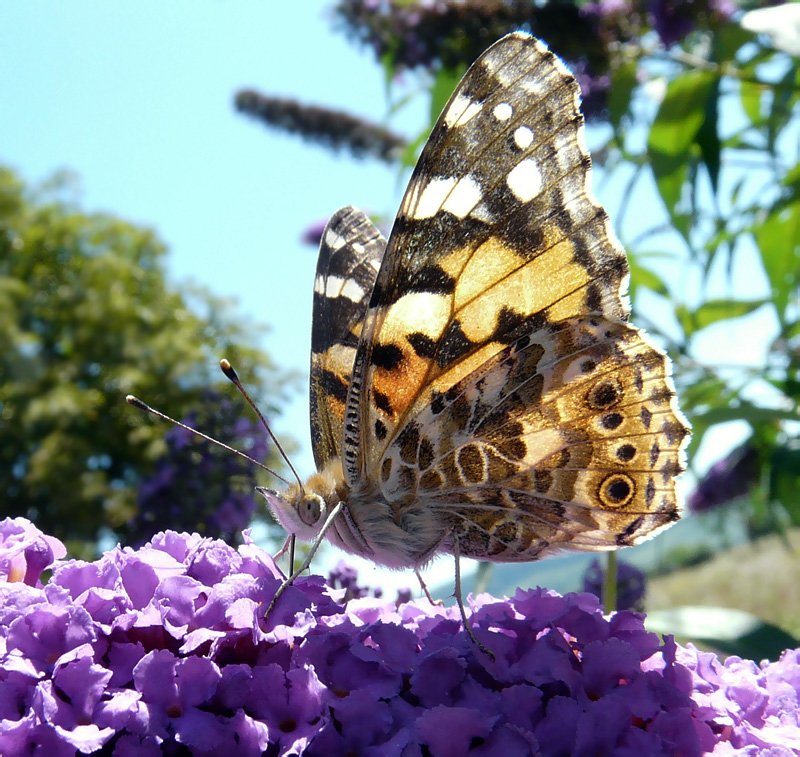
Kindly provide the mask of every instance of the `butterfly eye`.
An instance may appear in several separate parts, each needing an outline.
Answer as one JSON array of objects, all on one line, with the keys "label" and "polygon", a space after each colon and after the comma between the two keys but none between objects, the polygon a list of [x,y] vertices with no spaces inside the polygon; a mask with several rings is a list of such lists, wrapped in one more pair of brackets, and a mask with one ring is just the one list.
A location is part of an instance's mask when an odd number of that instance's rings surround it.
[{"label": "butterfly eye", "polygon": [[315,524],[319,520],[322,507],[322,500],[320,496],[315,494],[306,494],[300,501],[297,506],[298,514],[303,523],[310,526]]}]

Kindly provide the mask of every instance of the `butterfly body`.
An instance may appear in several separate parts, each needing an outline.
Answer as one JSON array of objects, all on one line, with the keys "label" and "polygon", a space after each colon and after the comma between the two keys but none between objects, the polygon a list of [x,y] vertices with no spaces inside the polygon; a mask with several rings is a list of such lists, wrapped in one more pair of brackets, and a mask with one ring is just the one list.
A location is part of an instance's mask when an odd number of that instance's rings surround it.
[{"label": "butterfly body", "polygon": [[[334,520],[326,534],[328,541],[343,550],[366,558],[377,564],[395,569],[421,568],[436,554],[447,550],[445,542],[450,534],[446,524],[420,500],[399,509],[386,500],[379,487],[365,486],[350,491],[341,474],[341,467],[333,464],[329,468],[310,477],[302,487],[294,485],[283,494],[260,488],[275,516],[287,531],[310,540],[317,534],[325,516],[341,501],[347,505]],[[319,497],[319,516],[311,528],[297,519],[303,497]]]},{"label": "butterfly body", "polygon": [[681,472],[689,427],[678,409],[667,357],[640,331],[628,324],[627,260],[589,186],[590,159],[583,142],[577,83],[560,61],[537,39],[518,32],[498,41],[466,73],[433,130],[413,174],[388,241],[360,211],[347,207],[334,214],[323,236],[315,281],[311,363],[312,440],[318,473],[283,495],[263,490],[273,514],[292,534],[313,539],[340,503],[326,534],[331,543],[383,565],[419,568],[438,553],[454,553],[497,562],[531,561],[564,549],[595,551],[632,545],[674,522],[681,515],[674,479]]}]

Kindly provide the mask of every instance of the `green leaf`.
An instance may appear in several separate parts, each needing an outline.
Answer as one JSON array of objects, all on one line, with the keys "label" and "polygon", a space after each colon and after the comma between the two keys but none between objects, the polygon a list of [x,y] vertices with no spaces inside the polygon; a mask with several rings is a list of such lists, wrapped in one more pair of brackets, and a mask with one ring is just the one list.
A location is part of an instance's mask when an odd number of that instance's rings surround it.
[{"label": "green leaf", "polygon": [[386,94],[388,95],[390,91],[392,82],[396,74],[395,63],[395,55],[393,51],[386,51],[380,58],[380,62],[384,75],[384,86]]},{"label": "green leaf", "polygon": [[796,163],[787,173],[782,182],[791,192],[792,197],[800,195],[800,163]]},{"label": "green leaf", "polygon": [[776,626],[766,622],[754,615],[740,610],[720,607],[698,606],[685,606],[648,613],[645,626],[650,630],[663,634],[668,633],[700,642],[726,654],[734,654],[757,661],[764,659],[777,660],[785,649],[799,647],[800,641]]},{"label": "green leaf", "polygon": [[761,109],[765,86],[748,80],[745,80],[740,82],[740,95],[742,106],[745,112],[753,125],[761,124],[762,118]]},{"label": "green leaf", "polygon": [[787,309],[792,298],[792,293],[800,284],[800,199],[790,204],[775,207],[763,222],[754,229],[754,235],[760,252],[763,265],[772,289],[773,299],[780,324],[785,325],[787,318]]},{"label": "green leaf", "polygon": [[703,413],[695,413],[692,418],[702,421],[706,426],[710,426],[735,420],[746,420],[750,425],[755,426],[783,421],[800,421],[800,414],[794,411],[781,409],[760,407],[747,402],[740,401],[738,405],[726,407],[714,407]]},{"label": "green leaf", "polygon": [[720,163],[720,140],[718,132],[718,107],[720,79],[716,77],[706,103],[705,117],[696,137],[696,141],[700,148],[702,159],[708,172],[713,190],[717,192]]},{"label": "green leaf", "polygon": [[682,400],[692,406],[707,405],[717,405],[726,404],[729,399],[726,382],[713,373],[704,373],[685,387],[682,392]]},{"label": "green leaf", "polygon": [[701,71],[691,71],[671,81],[664,99],[648,136],[648,152],[658,188],[668,210],[672,214],[680,198],[682,188],[688,174],[688,163],[691,149],[706,118],[709,99],[714,93],[717,76],[711,72]]},{"label": "green leaf", "polygon": [[770,299],[743,300],[721,299],[707,301],[692,312],[684,306],[676,307],[676,313],[687,334],[692,334],[714,323],[728,319],[742,317],[751,313],[758,308],[770,302]]},{"label": "green leaf", "polygon": [[720,25],[715,31],[714,40],[717,62],[724,62],[731,61],[738,56],[742,48],[755,40],[757,35],[754,33],[744,29],[738,24],[732,23]]},{"label": "green leaf", "polygon": [[608,103],[609,115],[609,120],[615,131],[619,130],[623,118],[628,113],[632,94],[638,83],[636,75],[637,71],[636,62],[632,61],[623,64],[612,72]]},{"label": "green leaf", "polygon": [[435,123],[454,91],[465,71],[465,67],[460,67],[456,70],[442,68],[436,73],[431,90],[431,96],[430,119],[431,127]]},{"label": "green leaf", "polygon": [[629,265],[631,273],[631,279],[630,294],[632,299],[634,298],[637,290],[641,285],[653,291],[665,296],[669,294],[667,287],[664,281],[661,277],[651,270],[641,266],[638,262],[638,256],[633,255],[629,255]]},{"label": "green leaf", "polygon": [[417,138],[407,144],[401,155],[400,161],[401,171],[400,176],[402,176],[402,170],[409,167],[412,167],[416,164],[419,152],[422,146],[426,142],[429,135],[429,129],[425,129]]},{"label": "green leaf", "polygon": [[770,499],[781,503],[789,514],[793,525],[800,523],[800,448],[793,448],[786,446],[778,446],[774,450],[770,460]]},{"label": "green leaf", "polygon": [[735,135],[725,140],[722,147],[733,149],[752,151],[760,155],[765,151],[765,140],[759,136],[750,134],[751,135]]},{"label": "green leaf", "polygon": [[667,210],[673,218],[673,223],[685,238],[688,233],[685,223],[679,223],[675,209],[681,197],[682,189],[689,176],[688,154],[673,160],[666,156],[662,158],[651,157],[651,164],[656,177],[656,183],[660,194],[666,206]]},{"label": "green leaf", "polygon": [[771,106],[768,122],[768,146],[772,154],[777,154],[777,143],[782,131],[792,119],[793,113],[793,106],[797,99],[796,85],[800,70],[796,65],[789,68],[784,76],[772,90]]}]

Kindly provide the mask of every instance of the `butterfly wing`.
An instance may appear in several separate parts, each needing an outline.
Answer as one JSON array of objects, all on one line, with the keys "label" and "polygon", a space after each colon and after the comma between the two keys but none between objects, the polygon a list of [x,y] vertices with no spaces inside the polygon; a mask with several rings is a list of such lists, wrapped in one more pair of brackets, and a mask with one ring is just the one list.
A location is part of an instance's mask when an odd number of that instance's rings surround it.
[{"label": "butterfly wing", "polygon": [[356,350],[368,302],[387,242],[374,225],[360,210],[346,206],[331,217],[322,236],[314,286],[310,380],[310,411],[312,444],[316,465],[320,470],[331,460],[340,458],[345,405]]},{"label": "butterfly wing", "polygon": [[452,551],[455,536],[463,555],[499,561],[530,561],[564,549],[597,551],[635,544],[674,522],[681,516],[674,479],[684,469],[683,450],[690,431],[677,406],[666,357],[638,330],[625,323],[597,316],[570,318],[520,337],[447,391],[404,426],[386,452],[381,465],[381,491],[396,513],[404,517],[411,490],[446,536],[438,549]]},{"label": "butterfly wing", "polygon": [[530,560],[561,548],[597,550],[632,544],[677,519],[679,512],[673,478],[681,471],[688,427],[676,405],[667,358],[627,322],[627,261],[602,208],[594,200],[589,184],[591,163],[583,141],[577,83],[558,59],[540,42],[525,34],[511,34],[489,49],[465,75],[432,132],[402,202],[367,310],[347,400],[343,451],[345,475],[352,488],[378,486],[395,523],[411,522],[423,510],[443,537],[438,549],[451,549],[457,537],[463,554],[498,560]]},{"label": "butterfly wing", "polygon": [[579,87],[562,63],[539,40],[518,32],[496,43],[467,71],[434,128],[405,193],[370,301],[347,403],[349,427],[344,433],[344,473],[352,486],[378,467],[385,451],[405,422],[517,338],[522,331],[593,311],[614,319],[626,319],[627,260],[602,208],[595,202],[589,187],[590,159],[583,142],[583,119],[579,111]]}]

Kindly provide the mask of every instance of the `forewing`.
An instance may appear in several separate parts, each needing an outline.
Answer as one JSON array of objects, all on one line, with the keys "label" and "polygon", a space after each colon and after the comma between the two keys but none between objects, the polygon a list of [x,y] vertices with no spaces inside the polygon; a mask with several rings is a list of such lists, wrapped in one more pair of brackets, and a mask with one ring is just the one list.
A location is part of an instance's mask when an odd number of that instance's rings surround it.
[{"label": "forewing", "polygon": [[684,468],[684,449],[690,430],[677,405],[668,358],[639,331],[623,322],[590,316],[572,318],[530,333],[506,347],[406,423],[381,462],[381,489],[397,521],[405,517],[408,508],[420,506],[437,519],[446,538],[440,548],[451,551],[457,537],[462,555],[498,561],[532,560],[563,549],[598,551],[636,544],[681,517],[674,479]]},{"label": "forewing", "polygon": [[589,188],[590,159],[583,142],[578,85],[560,61],[541,42],[519,32],[496,43],[466,73],[433,130],[406,191],[369,304],[348,397],[344,447],[345,474],[351,485],[374,474],[386,449],[406,421],[527,331],[593,311],[613,319],[626,319],[627,261],[609,225],[606,212],[595,202]]},{"label": "forewing", "polygon": [[314,287],[310,381],[310,411],[312,444],[316,465],[320,470],[332,458],[340,458],[345,405],[356,350],[368,302],[387,242],[374,225],[361,211],[351,207],[345,207],[332,216],[325,229],[321,242]]}]

